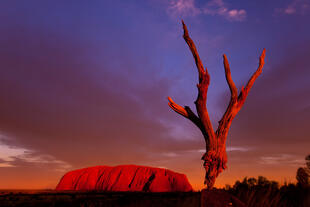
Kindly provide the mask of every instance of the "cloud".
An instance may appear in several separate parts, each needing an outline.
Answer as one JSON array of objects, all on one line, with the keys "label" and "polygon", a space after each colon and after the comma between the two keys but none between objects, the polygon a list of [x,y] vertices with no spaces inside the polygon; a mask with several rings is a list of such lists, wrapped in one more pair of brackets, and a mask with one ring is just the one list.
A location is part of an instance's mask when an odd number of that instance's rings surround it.
[{"label": "cloud", "polygon": [[268,156],[264,156],[260,157],[260,161],[259,162],[260,164],[271,165],[286,165],[298,167],[305,163],[304,159],[300,159],[300,157],[292,154],[278,154],[276,155]]},{"label": "cloud", "polygon": [[169,5],[168,10],[169,14],[171,11],[171,15],[176,16],[195,16],[201,13],[200,9],[195,6],[195,0],[172,0]]},{"label": "cloud", "polygon": [[308,0],[292,0],[288,5],[282,8],[276,8],[275,11],[276,14],[290,15],[297,14],[304,14],[310,10],[310,1]]},{"label": "cloud", "polygon": [[252,149],[253,148],[245,147],[238,147],[230,146],[232,147],[228,147],[226,148],[227,152],[232,152],[237,151],[242,152],[246,152]]},{"label": "cloud", "polygon": [[172,1],[171,1],[167,11],[170,15],[175,16],[183,16],[181,17],[190,16],[195,16],[201,14],[206,15],[217,16],[221,16],[228,20],[229,21],[242,21],[246,20],[247,12],[243,9],[231,9],[222,1],[224,0],[212,0],[208,2],[203,6],[198,8],[195,4],[195,0],[174,0]]},{"label": "cloud", "polygon": [[0,137],[0,163],[0,167],[22,167],[26,164],[30,164],[35,166],[42,165],[46,165],[53,166],[52,170],[53,169],[57,171],[66,171],[72,167],[71,165],[61,160],[56,159],[53,156],[44,154],[40,154],[32,150],[29,150],[24,148],[13,146],[8,145],[2,142],[1,141],[6,140],[8,142],[9,138],[1,134]]},{"label": "cloud", "polygon": [[3,167],[15,167],[11,164],[6,162],[0,162],[0,168]]},{"label": "cloud", "polygon": [[223,17],[230,21],[244,21],[246,18],[247,13],[246,12],[244,9],[239,9],[241,10],[235,9],[229,9],[225,3],[224,4],[223,0],[210,0],[203,9],[203,13],[205,14],[214,15],[218,15]]},{"label": "cloud", "polygon": [[[206,149],[202,148],[200,149],[192,149],[176,150],[172,152],[166,152],[162,153],[162,156],[165,157],[170,157],[187,156],[191,154],[196,156],[194,157],[196,157],[200,156],[197,154],[204,154],[206,151]],[[251,150],[253,149],[248,147],[234,146],[230,146],[226,148],[227,153],[228,152],[246,152]]]},{"label": "cloud", "polygon": [[[2,165],[3,167],[5,162],[9,166],[13,166],[10,162],[14,161],[14,157],[22,155],[28,152],[27,151],[27,150],[23,148],[13,147],[10,146],[2,143],[0,142],[0,157]],[[2,140],[3,140],[4,135],[0,135],[0,141]]]}]

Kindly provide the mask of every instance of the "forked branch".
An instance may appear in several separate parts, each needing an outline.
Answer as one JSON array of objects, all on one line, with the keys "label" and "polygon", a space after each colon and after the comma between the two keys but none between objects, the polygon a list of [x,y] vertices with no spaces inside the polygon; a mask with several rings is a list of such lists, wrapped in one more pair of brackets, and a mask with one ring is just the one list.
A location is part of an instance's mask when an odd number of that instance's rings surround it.
[{"label": "forked branch", "polygon": [[202,160],[204,160],[204,167],[206,171],[205,182],[209,189],[213,187],[216,178],[222,170],[226,168],[227,159],[225,142],[232,121],[239,111],[244,103],[247,96],[256,79],[261,73],[264,65],[265,49],[263,51],[259,60],[259,65],[256,71],[251,77],[244,88],[242,88],[239,94],[236,86],[232,79],[230,68],[226,55],[223,55],[223,62],[225,71],[225,75],[231,94],[230,101],[226,110],[218,125],[216,132],[214,132],[208,113],[207,106],[206,107],[208,89],[210,82],[210,77],[207,68],[204,68],[195,45],[193,41],[190,37],[186,26],[182,20],[182,23],[184,32],[183,37],[189,48],[194,58],[196,66],[198,70],[199,77],[199,81],[197,85],[198,91],[198,95],[195,102],[197,115],[187,106],[183,107],[177,104],[168,96],[169,105],[174,111],[192,121],[201,131],[205,139],[206,145],[206,153],[202,156]]},{"label": "forked branch", "polygon": [[224,60],[224,64],[226,79],[230,89],[231,95],[230,103],[229,104],[222,118],[219,122],[219,125],[216,134],[219,138],[222,134],[225,139],[221,141],[225,141],[226,137],[232,121],[237,114],[240,110],[245,101],[246,98],[250,90],[258,76],[261,74],[264,63],[265,53],[265,49],[263,49],[263,51],[259,59],[259,65],[257,69],[251,77],[247,83],[246,87],[244,88],[242,87],[241,91],[238,97],[237,96],[238,92],[236,87],[231,77],[231,74],[229,64],[226,55],[223,55]]}]

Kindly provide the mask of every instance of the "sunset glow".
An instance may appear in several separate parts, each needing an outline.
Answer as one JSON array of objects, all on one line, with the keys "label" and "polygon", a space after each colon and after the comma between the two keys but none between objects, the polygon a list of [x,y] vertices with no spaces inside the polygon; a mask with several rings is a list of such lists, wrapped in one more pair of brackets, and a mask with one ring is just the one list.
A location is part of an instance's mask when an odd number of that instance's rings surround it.
[{"label": "sunset glow", "polygon": [[256,177],[260,175],[281,182],[295,182],[296,170],[305,163],[304,158],[310,151],[309,119],[310,115],[310,28],[308,24],[310,17],[310,0],[304,0],[250,1],[204,0],[88,1],[34,1],[6,1],[1,3],[0,14],[0,189],[54,189],[65,172],[76,169],[94,166],[140,165],[163,168],[186,174],[194,189],[199,190],[203,188],[204,174],[201,158],[205,150],[205,144],[200,131],[189,121],[175,114],[167,104],[167,96],[171,95],[174,101],[182,106],[188,105],[193,109],[197,94],[197,70],[192,55],[182,37],[183,33],[181,19],[185,21],[191,36],[195,42],[203,63],[207,67],[211,77],[207,103],[212,123],[215,129],[229,102],[230,94],[225,78],[222,55],[226,54],[229,60],[232,77],[239,91],[257,68],[259,57],[263,48],[267,49],[263,72],[253,86],[244,105],[232,123],[227,139],[228,167],[216,180],[215,186],[221,187],[247,177]]}]

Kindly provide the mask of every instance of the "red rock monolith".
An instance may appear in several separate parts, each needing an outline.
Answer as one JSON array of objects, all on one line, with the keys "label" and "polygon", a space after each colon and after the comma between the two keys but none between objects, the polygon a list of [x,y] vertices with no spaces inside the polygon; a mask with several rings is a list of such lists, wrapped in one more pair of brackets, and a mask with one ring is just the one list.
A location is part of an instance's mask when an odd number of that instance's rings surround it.
[{"label": "red rock monolith", "polygon": [[188,181],[186,175],[174,172],[168,169],[131,165],[122,165],[113,167],[107,166],[97,166],[71,171],[65,174],[57,185],[56,190],[87,190],[110,191],[127,191],[160,192],[188,192],[193,190],[191,185]]}]

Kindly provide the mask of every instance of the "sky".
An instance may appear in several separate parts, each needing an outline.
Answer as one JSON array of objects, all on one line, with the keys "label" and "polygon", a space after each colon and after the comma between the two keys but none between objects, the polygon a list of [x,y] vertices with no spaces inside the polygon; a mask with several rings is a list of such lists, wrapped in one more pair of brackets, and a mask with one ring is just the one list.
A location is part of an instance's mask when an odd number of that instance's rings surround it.
[{"label": "sky", "polygon": [[132,164],[166,168],[186,174],[196,191],[203,188],[204,170],[200,159],[204,152],[205,146],[201,133],[192,123],[174,112],[168,106],[167,96],[172,97],[177,104],[190,106],[193,110],[197,92],[198,74],[191,54],[182,36],[181,18],[185,21],[203,62],[208,69],[211,79],[208,95],[207,107],[215,129],[227,106],[230,96],[224,73],[222,54],[226,54],[230,63],[232,77],[239,89],[245,84],[258,65],[258,58],[263,48],[266,48],[266,62],[261,75],[256,81],[242,109],[233,121],[227,140],[228,167],[217,179],[216,186],[221,187],[241,179],[261,175],[280,182],[294,182],[297,168],[304,165],[304,157],[310,153],[310,68],[309,64],[310,52],[310,0],[251,0],[143,0],[45,1],[37,0],[21,1],[3,0],[0,7],[0,189],[54,189],[64,172],[90,166]]}]

